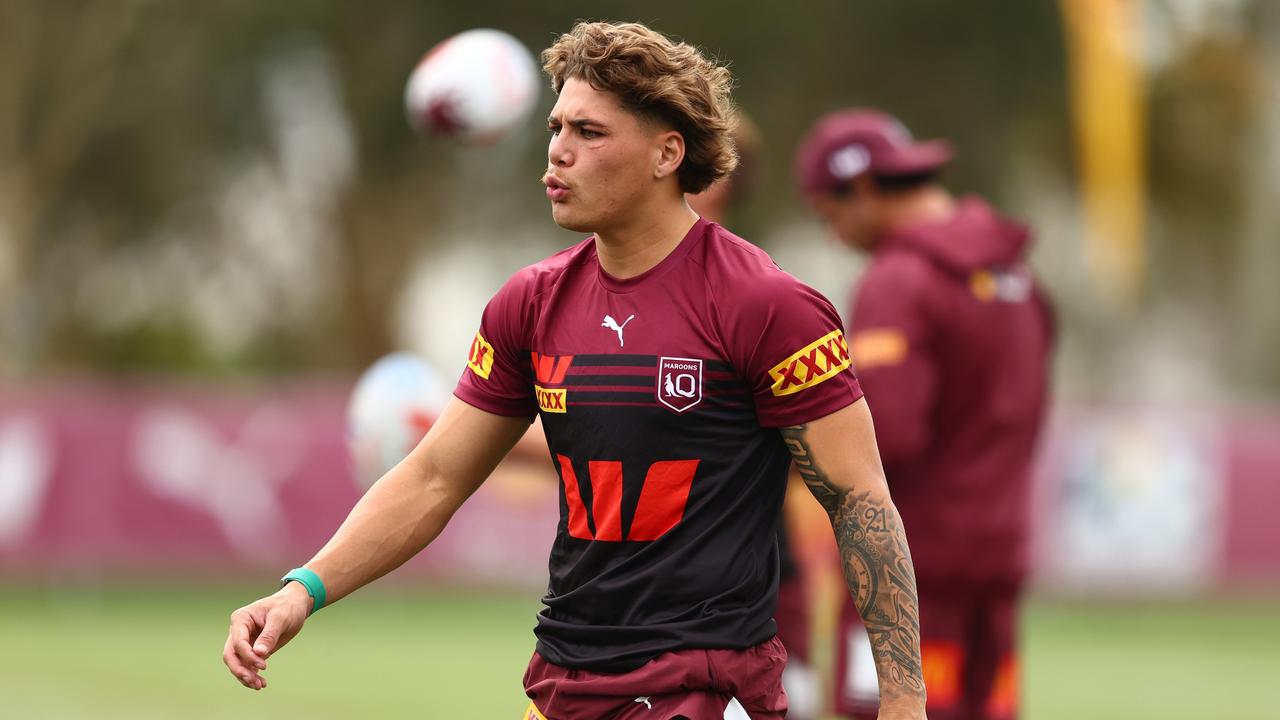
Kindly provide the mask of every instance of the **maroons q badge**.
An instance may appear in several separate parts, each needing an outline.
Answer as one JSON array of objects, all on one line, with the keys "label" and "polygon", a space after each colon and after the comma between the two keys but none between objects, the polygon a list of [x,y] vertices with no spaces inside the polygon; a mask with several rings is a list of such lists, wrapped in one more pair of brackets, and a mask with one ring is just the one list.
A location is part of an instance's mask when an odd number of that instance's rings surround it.
[{"label": "maroons q badge", "polygon": [[668,357],[661,357],[658,366],[656,394],[658,401],[677,413],[684,413],[699,404],[702,399],[702,377],[703,361],[699,359]]}]

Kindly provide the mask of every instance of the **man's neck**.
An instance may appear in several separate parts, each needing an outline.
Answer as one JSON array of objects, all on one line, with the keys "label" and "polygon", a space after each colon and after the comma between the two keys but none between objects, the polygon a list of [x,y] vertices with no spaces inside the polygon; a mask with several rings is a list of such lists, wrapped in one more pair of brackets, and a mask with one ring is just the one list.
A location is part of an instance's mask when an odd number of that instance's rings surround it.
[{"label": "man's neck", "polygon": [[617,228],[596,233],[596,248],[601,266],[609,275],[619,279],[626,279],[640,275],[656,266],[678,246],[699,218],[680,197],[679,204],[640,214],[640,220]]}]

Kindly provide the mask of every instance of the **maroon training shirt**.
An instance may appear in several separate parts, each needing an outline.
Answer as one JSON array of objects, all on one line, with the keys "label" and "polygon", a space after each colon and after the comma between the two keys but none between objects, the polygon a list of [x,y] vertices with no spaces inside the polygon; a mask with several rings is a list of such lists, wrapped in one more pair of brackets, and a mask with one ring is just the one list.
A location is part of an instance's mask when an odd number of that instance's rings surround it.
[{"label": "maroon training shirt", "polygon": [[557,665],[606,672],[631,671],[664,652],[685,648],[747,648],[773,637],[778,577],[777,529],[790,457],[776,428],[814,420],[855,402],[862,394],[852,372],[838,314],[825,298],[783,271],[762,251],[713,223],[699,220],[665,260],[641,276],[619,281],[601,270],[592,237],[514,275],[489,303],[455,395],[479,409],[508,416],[541,415],[553,462],[561,477],[561,519],[549,562],[550,583],[536,631],[538,653]]},{"label": "maroon training shirt", "polygon": [[1045,407],[1052,336],[1051,310],[1023,259],[1029,237],[1026,228],[999,218],[984,201],[966,197],[950,221],[916,226],[883,237],[855,294],[850,349],[873,416],[879,448],[895,503],[903,519],[920,583],[1019,581],[1027,568],[1030,475],[1033,451]]}]

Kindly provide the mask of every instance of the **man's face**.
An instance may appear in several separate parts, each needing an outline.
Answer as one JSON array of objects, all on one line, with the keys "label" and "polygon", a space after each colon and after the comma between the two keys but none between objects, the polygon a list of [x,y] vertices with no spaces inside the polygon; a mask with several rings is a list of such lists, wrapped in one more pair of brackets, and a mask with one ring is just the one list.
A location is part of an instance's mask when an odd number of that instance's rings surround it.
[{"label": "man's face", "polygon": [[826,193],[811,197],[812,206],[833,236],[846,246],[860,251],[871,251],[879,229],[877,205],[873,189],[869,183],[858,183],[850,190],[840,194]]},{"label": "man's face", "polygon": [[572,78],[565,82],[548,119],[548,127],[552,134],[548,149],[548,169],[544,178],[554,221],[563,228],[578,232],[603,232],[628,223],[660,186],[654,170],[661,156],[665,132],[655,123],[649,122],[623,107],[618,97],[612,93],[598,90],[585,81]]}]

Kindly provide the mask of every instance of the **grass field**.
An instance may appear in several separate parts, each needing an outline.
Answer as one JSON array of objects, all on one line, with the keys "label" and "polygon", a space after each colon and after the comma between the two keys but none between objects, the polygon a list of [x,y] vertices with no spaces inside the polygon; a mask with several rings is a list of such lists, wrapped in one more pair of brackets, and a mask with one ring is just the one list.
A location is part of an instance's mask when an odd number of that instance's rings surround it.
[{"label": "grass field", "polygon": [[[536,597],[438,591],[368,590],[317,615],[300,638],[271,660],[268,688],[258,694],[240,687],[223,668],[220,657],[228,611],[252,598],[253,589],[220,587],[195,589],[173,585],[127,590],[55,590],[0,586],[0,718],[228,718],[319,719],[326,718],[518,718],[525,705],[519,682],[531,648]],[[1186,719],[1255,720],[1280,717],[1270,693],[1280,678],[1280,616],[1274,602],[1247,600],[1158,604],[1067,604],[1040,600],[1029,604],[1025,619],[1025,719],[1034,720]]]}]

